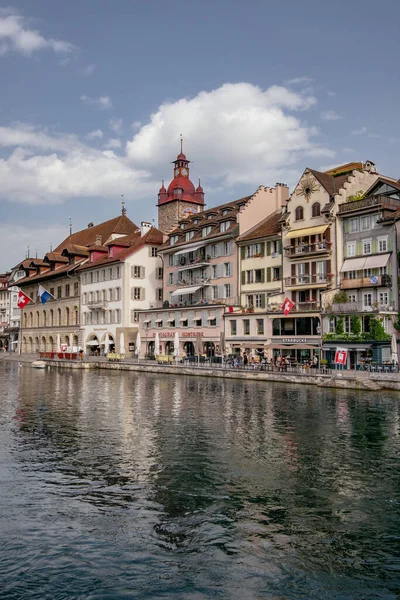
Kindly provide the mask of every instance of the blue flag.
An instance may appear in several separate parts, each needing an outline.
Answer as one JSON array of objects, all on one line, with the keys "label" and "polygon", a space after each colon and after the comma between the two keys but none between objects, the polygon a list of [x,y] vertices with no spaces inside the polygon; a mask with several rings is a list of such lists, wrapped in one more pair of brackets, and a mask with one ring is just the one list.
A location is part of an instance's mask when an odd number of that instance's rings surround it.
[{"label": "blue flag", "polygon": [[38,295],[40,299],[42,304],[45,304],[52,296],[45,288],[40,285],[39,284],[38,291]]}]

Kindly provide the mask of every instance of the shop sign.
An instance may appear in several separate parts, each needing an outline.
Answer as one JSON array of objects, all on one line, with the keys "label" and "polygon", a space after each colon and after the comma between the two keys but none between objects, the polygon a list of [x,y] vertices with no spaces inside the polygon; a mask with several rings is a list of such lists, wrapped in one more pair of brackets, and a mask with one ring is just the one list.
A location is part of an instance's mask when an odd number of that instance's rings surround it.
[{"label": "shop sign", "polygon": [[345,365],[347,361],[347,349],[341,348],[336,348],[335,357],[335,362],[336,364]]},{"label": "shop sign", "polygon": [[107,328],[93,328],[93,331],[107,331]]},{"label": "shop sign", "polygon": [[[189,331],[183,331],[183,333],[180,329],[178,332],[180,338],[184,338],[191,337],[196,338],[199,332],[201,337],[205,336],[204,335],[204,332]],[[159,331],[158,333],[160,338],[174,338],[175,336],[175,331]],[[155,338],[157,332],[153,330],[152,335]]]},{"label": "shop sign", "polygon": [[307,338],[284,338],[280,340],[282,343],[291,344],[301,344],[316,343],[314,339],[310,342]]}]

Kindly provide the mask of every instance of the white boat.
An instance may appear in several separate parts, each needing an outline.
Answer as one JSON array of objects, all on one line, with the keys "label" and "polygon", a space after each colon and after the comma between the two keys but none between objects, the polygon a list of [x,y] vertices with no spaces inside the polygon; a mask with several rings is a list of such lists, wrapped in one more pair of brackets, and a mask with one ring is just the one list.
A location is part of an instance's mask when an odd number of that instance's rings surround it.
[{"label": "white boat", "polygon": [[38,361],[34,361],[31,363],[31,367],[35,368],[42,369],[46,368],[46,364],[44,361],[36,360]]}]

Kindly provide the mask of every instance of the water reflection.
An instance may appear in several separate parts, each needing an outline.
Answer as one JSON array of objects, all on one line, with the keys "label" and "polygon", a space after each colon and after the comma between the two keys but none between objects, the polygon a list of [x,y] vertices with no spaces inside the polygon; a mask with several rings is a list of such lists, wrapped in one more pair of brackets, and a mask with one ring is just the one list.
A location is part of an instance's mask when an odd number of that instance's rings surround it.
[{"label": "water reflection", "polygon": [[[0,506],[6,537],[0,555],[4,566],[0,580],[8,598],[21,598],[28,588],[32,598],[61,598],[71,584],[78,598],[155,598],[169,596],[175,598],[396,598],[400,540],[399,407],[397,395],[365,396],[352,392],[196,378],[93,371],[38,371],[0,363],[2,387],[0,394],[0,447],[2,494]],[[24,564],[25,576],[16,580],[15,574]]]}]

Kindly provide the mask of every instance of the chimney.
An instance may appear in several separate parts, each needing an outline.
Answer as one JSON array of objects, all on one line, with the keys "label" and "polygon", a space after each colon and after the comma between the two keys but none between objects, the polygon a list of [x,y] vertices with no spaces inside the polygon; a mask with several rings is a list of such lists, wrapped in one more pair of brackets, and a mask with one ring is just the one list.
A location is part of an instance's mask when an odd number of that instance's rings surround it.
[{"label": "chimney", "polygon": [[152,224],[148,222],[142,221],[141,224],[141,234],[142,238],[152,227]]},{"label": "chimney", "polygon": [[87,227],[90,228],[91,228],[95,225],[94,224],[93,222],[89,222]]},{"label": "chimney", "polygon": [[375,163],[369,160],[367,160],[365,164],[365,170],[369,172],[370,173],[376,173],[376,170]]},{"label": "chimney", "polygon": [[99,245],[100,247],[101,243],[101,235],[96,235],[95,245]]}]

